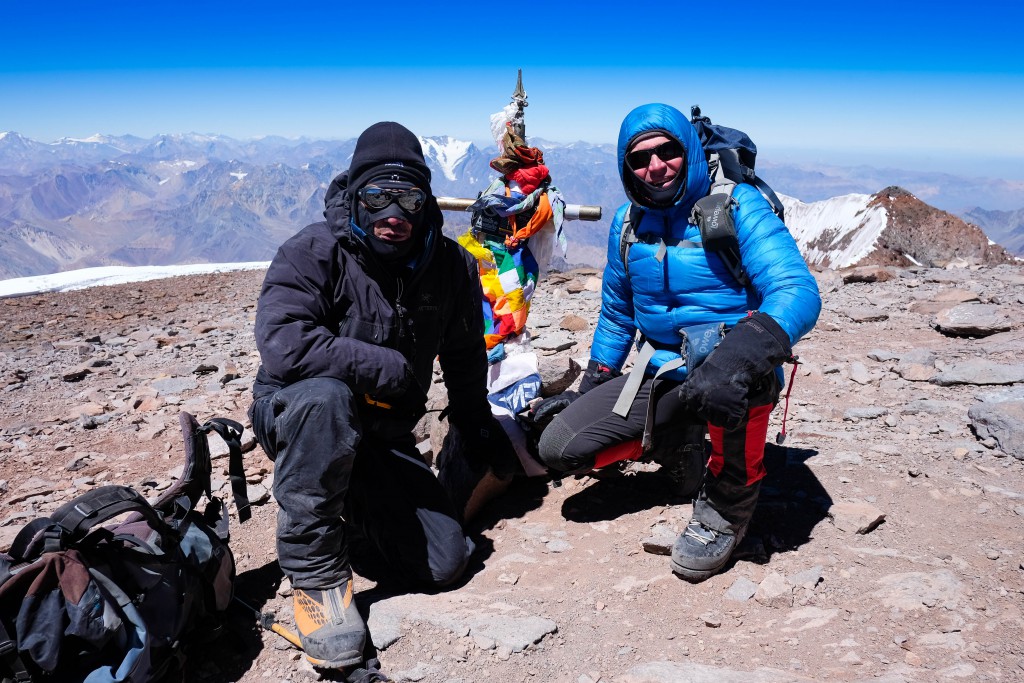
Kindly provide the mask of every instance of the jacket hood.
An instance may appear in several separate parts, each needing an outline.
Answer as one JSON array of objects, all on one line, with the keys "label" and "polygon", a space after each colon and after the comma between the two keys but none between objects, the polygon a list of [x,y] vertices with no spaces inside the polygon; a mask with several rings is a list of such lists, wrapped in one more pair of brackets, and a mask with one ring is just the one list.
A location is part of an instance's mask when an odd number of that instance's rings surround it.
[{"label": "jacket hood", "polygon": [[[324,216],[331,232],[341,242],[364,253],[370,253],[365,232],[354,221],[354,195],[349,192],[349,172],[345,171],[334,178],[326,191]],[[427,262],[442,237],[443,217],[435,197],[430,193],[422,210],[427,213],[424,217],[423,231],[424,247],[420,255],[414,259],[417,265]]]},{"label": "jacket hood", "polygon": [[631,191],[632,183],[630,179],[632,172],[625,163],[626,150],[637,137],[652,132],[662,132],[680,140],[686,151],[686,184],[672,206],[684,208],[688,213],[696,201],[706,195],[710,188],[707,162],[698,134],[685,115],[675,108],[665,104],[653,103],[637,107],[627,114],[620,127],[617,149],[617,158],[620,178],[627,196],[631,202],[645,207]]}]

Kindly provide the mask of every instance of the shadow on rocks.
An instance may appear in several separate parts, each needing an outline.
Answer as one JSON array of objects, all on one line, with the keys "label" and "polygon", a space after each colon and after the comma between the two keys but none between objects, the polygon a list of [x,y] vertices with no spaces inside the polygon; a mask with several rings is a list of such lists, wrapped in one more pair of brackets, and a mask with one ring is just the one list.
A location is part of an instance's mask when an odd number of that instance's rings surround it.
[{"label": "shadow on rocks", "polygon": [[757,507],[747,534],[734,556],[735,560],[743,559],[756,562],[767,562],[772,553],[795,550],[810,541],[815,526],[827,517],[827,512],[832,503],[831,497],[805,462],[819,453],[813,449],[780,446],[769,443],[765,450],[766,477],[763,481]]},{"label": "shadow on rocks", "polygon": [[611,520],[657,506],[690,502],[673,495],[671,480],[659,472],[632,472],[625,474],[616,469],[605,469],[588,476],[595,480],[592,484],[565,499],[562,505],[562,514],[565,519],[576,522],[594,522]]},{"label": "shadow on rocks", "polygon": [[[813,449],[786,447],[768,443],[765,450],[765,465],[768,473],[762,484],[758,504],[746,536],[734,556],[734,560],[766,562],[772,553],[796,549],[811,540],[814,527],[825,518],[833,500],[805,462],[819,453]],[[688,503],[672,493],[670,480],[657,471],[625,474],[614,470],[610,472],[602,471],[596,481],[563,501],[562,512],[565,519],[576,522],[593,522],[610,520],[663,505]]]},{"label": "shadow on rocks", "polygon": [[505,492],[485,505],[476,516],[466,526],[465,532],[472,540],[476,546],[463,578],[463,583],[483,569],[486,561],[493,552],[493,542],[482,534],[486,531],[503,528],[506,520],[525,517],[527,513],[540,507],[549,490],[549,479],[545,477],[516,477]]},{"label": "shadow on rocks", "polygon": [[254,610],[262,612],[267,602],[273,599],[283,577],[276,560],[237,575],[235,586],[235,595],[238,600],[233,600],[229,608],[219,637],[212,642],[196,643],[188,653],[184,680],[208,683],[218,683],[222,681],[236,681],[243,677],[252,667],[263,647],[262,635],[257,615],[237,601],[243,602]]}]

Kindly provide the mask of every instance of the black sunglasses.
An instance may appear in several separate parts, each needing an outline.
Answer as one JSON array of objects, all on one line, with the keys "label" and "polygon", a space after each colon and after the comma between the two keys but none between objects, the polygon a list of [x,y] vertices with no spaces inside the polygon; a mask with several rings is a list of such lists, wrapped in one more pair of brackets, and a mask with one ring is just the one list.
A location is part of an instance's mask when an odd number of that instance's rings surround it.
[{"label": "black sunglasses", "polygon": [[635,150],[626,154],[625,158],[627,163],[632,169],[637,170],[647,167],[650,163],[653,156],[657,155],[661,161],[667,161],[672,160],[682,157],[685,151],[683,146],[678,140],[670,139],[654,148],[639,150]]},{"label": "black sunglasses", "polygon": [[415,213],[421,210],[426,200],[427,196],[425,192],[417,187],[406,190],[395,190],[369,186],[361,189],[357,193],[360,200],[372,211],[380,211],[396,201],[403,210]]}]

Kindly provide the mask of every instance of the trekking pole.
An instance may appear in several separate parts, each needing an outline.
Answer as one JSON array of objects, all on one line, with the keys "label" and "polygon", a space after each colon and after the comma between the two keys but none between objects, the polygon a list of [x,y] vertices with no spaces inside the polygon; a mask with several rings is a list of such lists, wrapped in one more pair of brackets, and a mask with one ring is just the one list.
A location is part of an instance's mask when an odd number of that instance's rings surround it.
[{"label": "trekking pole", "polygon": [[303,648],[300,640],[297,634],[277,622],[275,614],[271,612],[262,612],[243,601],[235,595],[233,600],[255,616],[261,628],[275,633],[279,635],[301,651]]}]

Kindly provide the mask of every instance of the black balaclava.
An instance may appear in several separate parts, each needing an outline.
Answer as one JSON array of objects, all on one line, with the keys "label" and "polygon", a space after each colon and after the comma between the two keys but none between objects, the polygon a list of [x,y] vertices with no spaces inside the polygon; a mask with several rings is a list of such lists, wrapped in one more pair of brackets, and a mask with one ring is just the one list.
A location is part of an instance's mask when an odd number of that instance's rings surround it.
[{"label": "black balaclava", "polygon": [[637,199],[639,203],[646,207],[663,209],[673,206],[685,192],[686,186],[688,164],[685,146],[675,135],[663,130],[650,130],[638,135],[630,141],[627,150],[631,150],[638,142],[652,137],[663,136],[680,142],[683,149],[682,163],[679,171],[675,178],[666,187],[657,187],[640,179],[629,166],[628,162],[624,162],[625,168],[623,174],[624,181],[628,186],[629,193]]},{"label": "black balaclava", "polygon": [[[419,140],[410,130],[395,122],[379,122],[366,129],[358,138],[349,169],[349,185],[352,197],[352,215],[360,229],[365,233],[367,246],[386,263],[406,263],[424,244],[424,220],[429,207],[425,206],[415,214],[407,214],[395,202],[377,212],[371,212],[358,200],[358,190],[370,184],[387,189],[406,189],[415,185],[431,196],[430,180],[432,175],[426,164]],[[413,235],[408,241],[396,243],[386,242],[373,236],[372,222],[391,216],[402,216],[413,224]]]},{"label": "black balaclava", "polygon": [[[355,202],[356,224],[366,233],[366,244],[383,262],[391,264],[408,262],[411,256],[422,248],[424,237],[423,225],[426,212],[426,203],[416,212],[409,212],[395,202],[377,211],[372,211],[359,200],[357,191]],[[413,228],[410,238],[401,242],[390,242],[377,238],[373,231],[373,223],[391,217],[397,217],[409,221]],[[403,179],[403,173],[397,171],[370,178],[363,187],[370,185],[390,190],[408,190],[418,186],[414,181]]]}]

